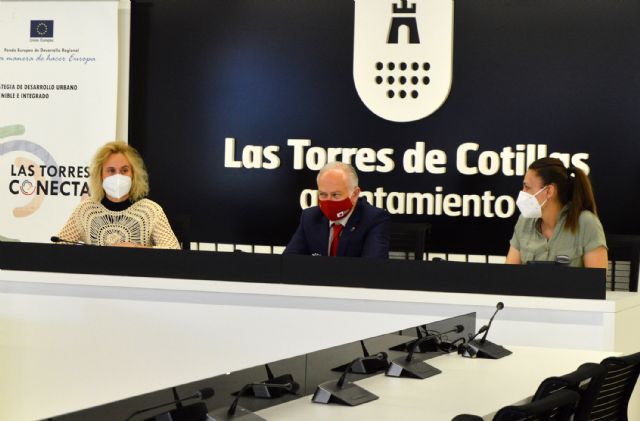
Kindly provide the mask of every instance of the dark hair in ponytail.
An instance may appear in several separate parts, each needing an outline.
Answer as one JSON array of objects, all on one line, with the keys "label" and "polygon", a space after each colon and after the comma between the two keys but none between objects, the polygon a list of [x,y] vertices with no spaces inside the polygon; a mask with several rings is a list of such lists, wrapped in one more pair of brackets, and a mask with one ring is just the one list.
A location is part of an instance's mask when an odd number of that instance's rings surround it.
[{"label": "dark hair in ponytail", "polygon": [[571,166],[567,169],[561,160],[547,157],[536,160],[529,167],[530,170],[534,170],[543,181],[544,185],[555,184],[557,187],[558,197],[562,205],[571,202],[566,221],[565,228],[575,233],[578,229],[580,213],[584,210],[589,210],[597,216],[597,211],[594,197],[590,181],[586,174],[581,169]]}]

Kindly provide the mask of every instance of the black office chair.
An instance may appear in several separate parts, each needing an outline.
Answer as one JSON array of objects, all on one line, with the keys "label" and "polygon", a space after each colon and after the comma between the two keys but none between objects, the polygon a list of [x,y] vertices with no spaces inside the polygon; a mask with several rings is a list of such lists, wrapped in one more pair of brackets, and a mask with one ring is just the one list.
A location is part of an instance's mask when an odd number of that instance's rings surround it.
[{"label": "black office chair", "polygon": [[186,215],[182,214],[168,216],[171,227],[179,242],[182,250],[190,250],[190,217]]},{"label": "black office chair", "polygon": [[[515,405],[507,406],[499,410],[493,418],[493,421],[570,421],[574,412],[575,406],[580,397],[579,393],[567,389],[560,390],[541,399],[527,404],[516,406]],[[452,421],[482,421],[481,417],[473,415],[462,414],[454,417]]]},{"label": "black office chair", "polygon": [[638,277],[640,273],[640,236],[634,235],[622,235],[606,234],[609,259],[611,262],[611,277],[612,283],[611,290],[616,290],[617,261],[630,261],[629,280],[629,291],[638,291]]},{"label": "black office chair", "polygon": [[428,239],[431,234],[431,224],[426,222],[410,223],[392,222],[390,228],[390,248],[391,252],[404,252],[407,259],[412,255],[414,260],[424,260],[424,255],[427,248],[427,243]]},{"label": "black office chair", "polygon": [[576,392],[580,395],[580,399],[576,408],[574,416],[574,421],[587,421],[591,412],[596,398],[599,393],[607,371],[601,364],[591,363],[584,363],[574,372],[561,376],[547,378],[541,383],[533,397],[532,401],[537,401],[561,390],[569,389]]},{"label": "black office chair", "polygon": [[628,421],[628,404],[640,373],[640,352],[628,356],[607,358],[600,363],[607,370],[599,392],[596,397],[591,410],[587,415],[589,420],[599,420]]}]

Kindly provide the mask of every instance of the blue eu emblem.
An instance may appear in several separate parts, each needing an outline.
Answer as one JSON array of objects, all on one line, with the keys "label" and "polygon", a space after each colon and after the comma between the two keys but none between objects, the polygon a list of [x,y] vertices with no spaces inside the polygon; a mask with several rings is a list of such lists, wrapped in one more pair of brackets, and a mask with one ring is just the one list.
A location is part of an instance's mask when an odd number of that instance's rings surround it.
[{"label": "blue eu emblem", "polygon": [[52,20],[31,20],[30,38],[53,38],[54,21]]}]

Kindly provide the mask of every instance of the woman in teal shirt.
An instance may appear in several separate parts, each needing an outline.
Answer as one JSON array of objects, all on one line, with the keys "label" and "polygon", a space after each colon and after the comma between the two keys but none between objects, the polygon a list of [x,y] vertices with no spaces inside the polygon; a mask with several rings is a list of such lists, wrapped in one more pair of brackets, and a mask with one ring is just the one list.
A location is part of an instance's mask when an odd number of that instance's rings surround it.
[{"label": "woman in teal shirt", "polygon": [[523,187],[516,202],[521,214],[516,224],[506,260],[507,264],[520,264],[532,261],[558,261],[577,267],[608,268],[608,258],[605,235],[597,214],[596,206],[590,182],[587,176],[581,169],[573,167],[566,168],[561,160],[554,158],[542,158],[532,163],[524,177]]}]

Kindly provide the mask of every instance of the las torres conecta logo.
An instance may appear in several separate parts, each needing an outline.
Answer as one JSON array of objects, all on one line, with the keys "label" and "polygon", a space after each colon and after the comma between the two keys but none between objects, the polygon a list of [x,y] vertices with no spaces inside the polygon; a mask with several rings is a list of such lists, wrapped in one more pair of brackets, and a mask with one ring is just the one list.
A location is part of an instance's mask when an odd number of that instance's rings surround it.
[{"label": "las torres conecta logo", "polygon": [[364,104],[379,117],[396,122],[408,122],[425,118],[437,110],[449,96],[452,80],[453,42],[453,0],[355,0],[354,43],[354,60],[353,75],[357,92]]},{"label": "las torres conecta logo", "polygon": [[2,168],[8,175],[7,183],[5,192],[12,196],[21,196],[30,199],[20,206],[14,208],[12,212],[14,217],[26,217],[35,213],[41,206],[45,198],[49,196],[74,196],[79,197],[88,194],[88,185],[86,180],[89,175],[89,168],[85,166],[59,165],[51,154],[40,144],[24,139],[3,140],[5,139],[25,134],[25,127],[19,124],[8,126],[0,127],[0,157],[9,156],[13,158],[8,162],[4,162],[7,166]]}]

